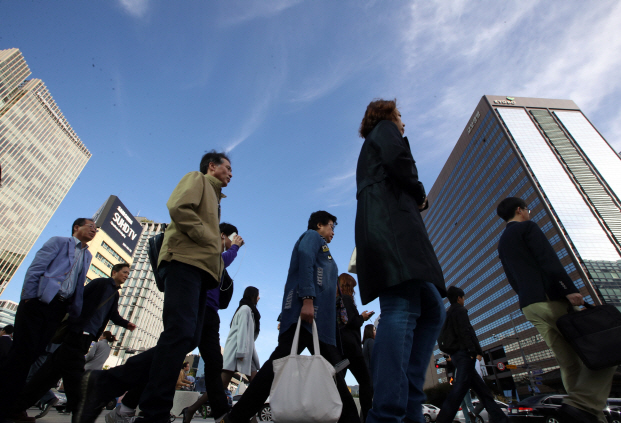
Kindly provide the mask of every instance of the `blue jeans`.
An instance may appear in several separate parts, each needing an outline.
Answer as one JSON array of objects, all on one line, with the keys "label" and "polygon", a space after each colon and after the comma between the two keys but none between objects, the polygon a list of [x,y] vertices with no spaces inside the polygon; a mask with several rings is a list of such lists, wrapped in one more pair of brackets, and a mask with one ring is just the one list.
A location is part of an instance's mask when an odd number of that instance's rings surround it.
[{"label": "blue jeans", "polygon": [[402,423],[405,417],[414,422],[424,422],[422,411],[422,404],[425,400],[423,389],[425,375],[433,349],[445,318],[445,309],[438,291],[433,284],[426,282],[417,284],[415,293],[408,298],[393,294],[380,295],[381,320],[378,327],[371,359],[371,369],[374,391],[373,405],[368,414],[367,423]]}]

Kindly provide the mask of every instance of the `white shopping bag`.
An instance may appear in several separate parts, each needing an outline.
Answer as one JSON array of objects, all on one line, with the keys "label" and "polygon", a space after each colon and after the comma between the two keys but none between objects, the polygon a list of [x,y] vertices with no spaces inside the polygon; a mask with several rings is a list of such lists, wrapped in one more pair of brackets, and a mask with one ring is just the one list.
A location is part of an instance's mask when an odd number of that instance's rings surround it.
[{"label": "white shopping bag", "polygon": [[319,343],[316,324],[313,319],[313,334],[314,356],[302,356],[297,354],[301,321],[299,318],[293,342],[290,355],[273,361],[274,378],[270,393],[270,404],[272,412],[273,421],[277,423],[335,423],[340,419],[342,404],[335,382],[335,369],[327,360],[320,355]]}]

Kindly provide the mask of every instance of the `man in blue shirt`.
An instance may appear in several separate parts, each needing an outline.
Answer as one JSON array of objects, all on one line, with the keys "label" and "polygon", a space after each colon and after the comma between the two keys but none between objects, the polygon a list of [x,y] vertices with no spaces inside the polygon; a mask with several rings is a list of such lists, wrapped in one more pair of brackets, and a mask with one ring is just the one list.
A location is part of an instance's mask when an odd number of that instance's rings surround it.
[{"label": "man in blue shirt", "polygon": [[0,369],[3,379],[12,382],[0,384],[0,420],[7,418],[20,422],[33,422],[35,418],[29,418],[26,413],[7,415],[24,385],[30,367],[44,351],[66,313],[75,318],[79,316],[82,310],[83,292],[86,275],[92,259],[87,243],[93,239],[97,232],[97,227],[90,218],[78,218],[72,223],[72,237],[51,237],[36,254],[26,274],[20,299],[15,318],[15,334],[10,352]]},{"label": "man in blue shirt", "polygon": [[84,306],[79,318],[69,318],[67,330],[61,339],[53,341],[61,344],[28,382],[12,409],[17,413],[24,411],[35,404],[37,400],[58,382],[62,376],[67,398],[67,410],[71,411],[77,400],[80,393],[79,384],[84,371],[85,357],[91,343],[99,338],[110,320],[115,324],[133,331],[136,326],[120,316],[118,312],[119,291],[129,275],[129,264],[121,263],[113,266],[111,272],[111,278],[100,278],[92,280],[84,289]]},{"label": "man in blue shirt", "polygon": [[[282,306],[280,330],[278,346],[262,367],[239,401],[224,418],[224,422],[245,423],[260,410],[269,395],[274,376],[273,361],[290,354],[293,340],[299,318],[303,321],[303,328],[300,332],[298,352],[306,348],[313,353],[313,342],[311,332],[311,323],[315,320],[319,336],[320,354],[333,365],[342,359],[336,345],[336,296],[338,269],[328,246],[334,236],[334,229],[337,218],[326,211],[318,211],[311,214],[308,224],[308,229],[298,240],[293,248]],[[338,389],[343,405],[340,422],[360,423],[357,408],[341,373],[336,375]]]}]

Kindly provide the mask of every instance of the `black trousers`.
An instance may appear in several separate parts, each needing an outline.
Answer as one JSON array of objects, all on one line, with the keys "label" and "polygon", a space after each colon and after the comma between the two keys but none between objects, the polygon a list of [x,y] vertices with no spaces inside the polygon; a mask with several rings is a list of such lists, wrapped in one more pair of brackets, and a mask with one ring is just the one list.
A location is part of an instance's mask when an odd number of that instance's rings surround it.
[{"label": "black trousers", "polygon": [[[212,411],[213,416],[218,417],[229,411],[228,401],[222,383],[221,374],[223,366],[223,358],[221,353],[219,331],[220,321],[218,313],[210,308],[206,308],[203,323],[201,336],[198,348],[205,364],[205,385]],[[122,403],[126,406],[134,409],[138,406],[140,398],[146,384],[146,381],[128,392],[123,398]]]},{"label": "black trousers", "polygon": [[456,353],[451,355],[451,359],[456,369],[457,378],[452,389],[443,404],[440,412],[436,420],[437,423],[448,423],[452,422],[468,389],[472,389],[477,395],[480,401],[488,412],[490,422],[497,423],[505,423],[509,421],[507,417],[495,401],[489,389],[475,370],[475,359],[470,357],[467,351],[461,350]]},{"label": "black trousers", "polygon": [[67,398],[67,410],[71,411],[78,402],[80,395],[80,382],[84,371],[85,359],[84,355],[88,352],[90,343],[94,340],[94,336],[69,332],[57,350],[43,364],[28,382],[14,405],[13,411],[18,412],[24,411],[35,404],[48,390],[56,385],[58,381],[62,377]]},{"label": "black trousers", "polygon": [[[273,361],[286,356],[290,354],[296,327],[295,323],[279,335],[277,347],[270,357],[263,365],[241,398],[232,409],[230,416],[232,422],[245,423],[259,411],[269,396],[274,376]],[[356,405],[341,373],[336,373],[337,387],[343,406],[342,412],[339,423],[360,423]],[[319,342],[321,355],[332,364],[338,363],[341,359],[341,354],[335,346]],[[311,333],[302,328],[300,332],[298,354],[306,348],[313,353],[313,342]]]},{"label": "black trousers", "polygon": [[371,382],[370,373],[363,356],[349,356],[345,353],[345,357],[350,361],[350,363],[346,370],[350,370],[356,379],[359,385],[359,396],[361,408],[361,421],[365,423],[367,415],[372,406],[373,390]]},{"label": "black trousers", "polygon": [[11,410],[23,388],[30,368],[39,356],[44,353],[46,347],[55,333],[68,308],[68,303],[54,299],[48,305],[36,299],[21,300],[16,311],[14,330],[14,336],[12,346],[6,359],[0,368],[0,373],[3,379],[0,385],[0,418]]},{"label": "black trousers", "polygon": [[103,397],[111,399],[119,396],[127,391],[142,392],[139,401],[140,407],[144,414],[145,423],[155,422],[160,423],[167,422],[172,408],[176,382],[183,362],[187,354],[199,345],[205,309],[206,290],[217,286],[217,281],[205,271],[183,263],[173,261],[159,270],[165,281],[163,316],[164,329],[155,347],[132,357],[123,365],[104,371],[98,371],[98,390]]}]

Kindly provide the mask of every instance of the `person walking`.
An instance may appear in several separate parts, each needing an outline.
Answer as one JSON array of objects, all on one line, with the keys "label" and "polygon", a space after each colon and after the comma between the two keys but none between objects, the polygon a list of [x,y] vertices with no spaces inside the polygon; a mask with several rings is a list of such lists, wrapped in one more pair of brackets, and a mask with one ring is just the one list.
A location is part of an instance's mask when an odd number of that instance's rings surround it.
[{"label": "person walking", "polygon": [[[372,405],[373,391],[368,367],[364,359],[360,336],[360,330],[362,326],[374,313],[366,311],[359,313],[354,300],[356,281],[352,276],[346,273],[342,273],[338,279],[339,288],[337,292],[337,316],[343,353],[344,357],[348,359],[350,363],[348,367],[356,379],[359,385],[359,396],[361,408],[361,422],[365,423],[368,412]],[[344,310],[346,313],[339,313],[339,310]],[[347,368],[344,372],[346,375]]]},{"label": "person walking", "polygon": [[363,333],[362,346],[363,356],[372,382],[372,377],[370,372],[371,360],[375,338],[376,333],[376,329],[374,324],[369,324],[365,326]]},{"label": "person walking", "polygon": [[8,324],[0,332],[0,366],[8,354],[12,345],[13,333],[14,329],[13,325]]},{"label": "person walking", "polygon": [[[326,211],[318,211],[311,214],[306,231],[299,238],[293,248],[282,304],[278,345],[234,407],[222,420],[226,423],[247,423],[263,406],[269,395],[274,377],[273,361],[290,354],[297,325],[299,318],[303,323],[299,335],[298,353],[307,347],[312,354],[314,351],[311,324],[315,320],[319,338],[320,354],[333,365],[341,361],[341,356],[336,346],[336,310],[334,303],[336,295],[338,270],[328,245],[332,241],[337,218]],[[357,408],[341,373],[337,373],[335,377],[338,391],[343,404],[342,412],[339,423],[359,423]]]},{"label": "person walking", "polygon": [[228,386],[235,371],[247,376],[251,383],[260,367],[259,359],[255,347],[255,342],[258,337],[260,330],[260,314],[256,306],[260,298],[259,291],[256,287],[249,286],[245,290],[242,298],[231,322],[230,329],[224,348],[223,359],[222,382],[224,388]]},{"label": "person walking", "polygon": [[497,215],[508,223],[498,242],[498,253],[509,283],[518,296],[520,307],[525,317],[538,331],[558,361],[564,388],[567,394],[559,411],[564,423],[581,422],[607,422],[602,410],[606,407],[616,366],[599,370],[589,370],[557,328],[556,322],[560,317],[568,313],[568,308],[584,304],[584,299],[561,263],[556,253],[543,232],[536,223],[530,220],[530,211],[523,198],[509,197],[500,202],[497,208]]},{"label": "person walking", "polygon": [[30,368],[39,356],[43,354],[66,313],[72,318],[77,318],[82,310],[84,284],[92,256],[88,249],[88,244],[95,236],[98,230],[93,220],[86,218],[77,218],[72,225],[72,235],[68,237],[51,237],[36,254],[26,273],[20,300],[15,317],[13,342],[10,351],[0,369],[3,379],[12,382],[0,384],[0,422],[9,417],[14,422],[33,422],[35,418],[29,418],[25,412],[19,415],[7,414],[13,407],[24,386]]},{"label": "person walking", "polygon": [[[467,310],[464,306],[465,300],[464,291],[454,285],[448,289],[447,294],[450,304],[446,317],[446,324],[443,330],[448,332],[443,337],[453,339],[452,351],[447,351],[455,368],[454,373],[455,377],[452,389],[445,400],[435,422],[442,423],[449,423],[453,421],[465,395],[469,389],[473,389],[488,412],[491,423],[508,423],[508,418],[494,399],[491,392],[483,380],[477,373],[475,369],[475,363],[482,355],[482,351],[474,330],[468,317]],[[464,410],[465,415],[469,410]]]},{"label": "person walking", "polygon": [[181,363],[189,352],[199,345],[202,330],[207,291],[219,286],[224,268],[219,224],[222,189],[228,185],[232,177],[231,162],[225,154],[210,151],[201,158],[200,171],[190,172],[184,176],[174,189],[167,203],[171,223],[167,226],[160,252],[157,272],[164,282],[163,331],[155,347],[132,357],[125,364],[106,371],[89,371],[84,374],[82,382],[82,400],[73,416],[73,423],[93,423],[108,400],[135,388],[143,389],[139,404],[144,416],[136,418],[136,422],[163,423],[169,420],[179,368],[173,363]]},{"label": "person walking", "polygon": [[441,268],[428,236],[421,214],[429,206],[424,187],[419,179],[409,142],[403,135],[405,128],[395,100],[373,100],[367,108],[359,129],[360,136],[365,139],[358,160],[356,174],[357,192],[357,209],[355,227],[358,281],[362,305],[379,297],[381,312],[381,322],[376,335],[371,363],[374,395],[372,408],[367,416],[367,423],[423,422],[422,405],[426,398],[423,389],[425,374],[433,348],[445,317],[445,312],[441,298],[446,295],[445,284]]},{"label": "person walking", "polygon": [[110,320],[115,324],[133,331],[136,326],[120,316],[118,310],[119,290],[129,275],[129,264],[121,263],[113,266],[111,272],[111,278],[97,278],[90,282],[84,289],[84,306],[79,317],[74,319],[69,318],[64,330],[59,330],[53,342],[61,344],[31,378],[13,406],[13,412],[25,411],[34,404],[51,388],[55,386],[62,377],[67,399],[66,411],[74,411],[76,405],[80,395],[80,379],[84,372],[85,356],[92,341],[99,338]]},{"label": "person walking", "polygon": [[116,337],[109,331],[104,331],[98,341],[92,345],[85,358],[85,370],[99,370],[103,369],[104,365],[110,354],[111,350],[110,344],[116,341]]}]

